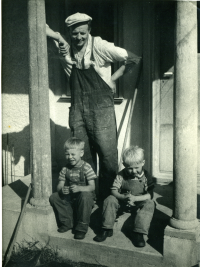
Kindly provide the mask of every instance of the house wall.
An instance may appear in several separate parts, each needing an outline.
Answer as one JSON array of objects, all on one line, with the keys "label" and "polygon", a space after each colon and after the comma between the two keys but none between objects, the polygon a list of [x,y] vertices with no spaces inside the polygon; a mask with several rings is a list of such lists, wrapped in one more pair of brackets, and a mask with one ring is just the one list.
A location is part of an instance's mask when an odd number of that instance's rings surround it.
[{"label": "house wall", "polygon": [[[8,170],[9,181],[12,179],[10,178],[11,172],[11,155],[12,147],[14,144],[15,162],[15,172],[16,180],[18,176],[24,176],[30,172],[30,162],[29,129],[29,115],[28,92],[28,42],[27,19],[27,10],[26,1],[22,0],[14,1],[8,0],[2,2],[2,145],[3,151],[2,155],[3,167],[3,174]],[[8,135],[8,150],[7,147],[7,133]],[[7,149],[7,158],[5,152]]]},{"label": "house wall", "polygon": [[[2,107],[3,125],[2,129],[3,139],[3,174],[8,169],[8,180],[11,181],[11,174],[14,174],[11,167],[11,157],[12,147],[14,144],[15,160],[15,178],[26,175],[30,173],[30,153],[29,136],[30,132],[29,123],[29,105],[28,90],[29,86],[28,79],[28,39],[27,16],[27,1],[23,0],[11,1],[13,0],[2,0],[2,36],[2,54],[3,58],[2,73]],[[48,57],[49,79],[49,98],[50,108],[51,130],[52,165],[59,168],[64,165],[63,145],[64,141],[70,136],[70,131],[68,123],[68,115],[70,103],[60,97],[66,93],[66,80],[64,72],[59,61],[54,55],[51,40],[48,40]],[[142,4],[129,0],[120,2],[120,11],[123,19],[119,21],[122,35],[120,41],[121,46],[139,55],[142,55]],[[121,104],[115,105],[117,124],[122,126],[119,137],[119,155],[122,148],[130,107],[127,108],[128,101],[133,95],[137,77],[138,67],[137,67],[121,79],[120,86],[123,94],[124,100]],[[130,143],[143,146],[143,130],[142,126],[143,116],[143,100],[144,94],[142,90],[142,80],[141,80],[131,125],[131,130],[127,142],[127,147]],[[64,26],[64,1],[56,1],[46,0],[46,14],[47,22],[53,30],[65,33]],[[5,162],[6,155],[7,133],[8,135],[8,162]],[[122,124],[123,112],[126,111],[126,115]]]}]

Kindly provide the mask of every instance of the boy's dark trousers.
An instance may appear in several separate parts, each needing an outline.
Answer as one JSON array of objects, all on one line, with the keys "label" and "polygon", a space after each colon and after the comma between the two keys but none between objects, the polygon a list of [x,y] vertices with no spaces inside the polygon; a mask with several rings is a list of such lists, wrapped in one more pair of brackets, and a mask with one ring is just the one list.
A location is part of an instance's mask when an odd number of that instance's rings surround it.
[{"label": "boy's dark trousers", "polygon": [[73,194],[66,195],[56,192],[51,195],[49,200],[52,206],[57,213],[59,221],[63,226],[65,226],[70,229],[73,228],[73,219],[75,216],[76,220],[76,223],[75,230],[83,232],[87,232],[90,220],[91,211],[94,204],[93,197],[93,192],[80,192]]},{"label": "boy's dark trousers", "polygon": [[[135,232],[142,233],[147,235],[149,230],[150,225],[153,215],[155,207],[155,204],[153,200],[144,200],[146,201],[135,202],[137,211],[132,230]],[[121,209],[127,205],[123,202],[118,201],[118,199],[112,195],[111,195],[104,200],[103,209],[103,222],[102,227],[105,229],[113,229],[114,223],[116,218],[117,212],[121,205]],[[130,210],[135,208],[136,207],[131,207]]]}]

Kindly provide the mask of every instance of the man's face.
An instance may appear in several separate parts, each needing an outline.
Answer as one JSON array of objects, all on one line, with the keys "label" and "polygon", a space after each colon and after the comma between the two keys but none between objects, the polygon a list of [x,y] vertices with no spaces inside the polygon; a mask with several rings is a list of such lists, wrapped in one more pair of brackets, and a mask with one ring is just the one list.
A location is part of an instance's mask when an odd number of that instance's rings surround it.
[{"label": "man's face", "polygon": [[74,166],[78,165],[81,160],[81,156],[82,157],[84,153],[83,150],[79,149],[66,149],[65,152],[65,157],[67,161],[68,164],[72,166]]},{"label": "man's face", "polygon": [[79,48],[79,49],[83,47],[86,42],[87,42],[90,31],[89,27],[88,29],[88,24],[78,24],[76,25],[71,27],[70,30],[70,34],[72,42],[75,46],[75,47]]},{"label": "man's face", "polygon": [[126,170],[130,175],[131,176],[134,178],[135,177],[139,177],[142,173],[143,167],[145,163],[144,159],[142,162],[137,164],[138,163],[134,163],[129,165],[124,163],[124,165],[126,169]]}]

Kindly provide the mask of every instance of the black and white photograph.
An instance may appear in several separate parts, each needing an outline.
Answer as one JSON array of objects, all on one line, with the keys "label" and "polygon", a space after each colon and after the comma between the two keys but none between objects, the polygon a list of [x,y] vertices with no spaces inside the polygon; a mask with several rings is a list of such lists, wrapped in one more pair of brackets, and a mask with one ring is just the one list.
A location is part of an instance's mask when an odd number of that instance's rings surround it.
[{"label": "black and white photograph", "polygon": [[200,267],[200,5],[200,1],[153,0],[1,0],[1,84],[2,154],[2,267]]}]

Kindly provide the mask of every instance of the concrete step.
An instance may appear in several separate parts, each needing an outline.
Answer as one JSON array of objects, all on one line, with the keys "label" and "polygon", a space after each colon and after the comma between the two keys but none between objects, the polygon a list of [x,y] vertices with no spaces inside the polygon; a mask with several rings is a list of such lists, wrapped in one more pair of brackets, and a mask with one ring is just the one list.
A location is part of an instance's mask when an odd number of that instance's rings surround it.
[{"label": "concrete step", "polygon": [[[92,213],[90,226],[87,234],[84,240],[75,240],[72,231],[68,231],[67,233],[58,233],[56,230],[50,234],[50,243],[54,248],[57,247],[60,255],[74,261],[95,264],[112,267],[124,266],[129,267],[139,266],[143,267],[150,266],[163,266],[163,257],[161,253],[162,249],[163,240],[161,236],[159,238],[155,237],[157,240],[155,243],[151,237],[145,237],[146,241],[146,246],[143,248],[138,248],[134,246],[130,238],[130,228],[132,220],[129,213],[126,213],[119,217],[114,226],[114,235],[106,239],[104,242],[98,243],[93,240],[100,227],[100,215],[98,206],[95,206]],[[152,245],[156,243],[156,246]]]},{"label": "concrete step", "polygon": [[99,264],[105,266],[114,267],[118,267],[124,266],[129,267],[139,266],[143,267],[150,266],[163,266],[163,258],[161,254],[152,248],[148,245],[144,248],[137,248],[133,246],[131,241],[124,236],[122,232],[115,232],[113,237],[107,238],[104,242],[100,243],[93,241],[94,236],[95,236],[94,232],[90,229],[87,234],[86,238],[80,241],[73,239],[73,234],[70,232],[62,234],[55,232],[51,233],[50,238],[50,243],[53,247],[57,247],[60,255],[64,258],[66,258],[76,262],[84,262],[92,264]]},{"label": "concrete step", "polygon": [[[71,231],[63,234],[58,233],[55,225],[49,229],[54,231],[49,231],[47,225],[46,216],[40,215],[43,219],[39,221],[40,225],[35,224],[33,217],[26,217],[31,220],[28,225],[32,223],[34,227],[30,226],[31,228],[26,231],[25,227],[20,227],[21,235],[18,232],[18,237],[17,242],[21,240],[27,240],[39,237],[39,242],[47,244],[49,235],[51,247],[58,248],[58,251],[62,256],[78,262],[80,261],[95,264],[100,264],[104,266],[127,266],[140,266],[144,267],[151,266],[164,266],[163,259],[163,246],[164,230],[168,223],[169,219],[172,215],[173,199],[173,183],[165,185],[156,184],[155,189],[154,199],[156,203],[156,208],[150,229],[148,237],[145,238],[147,242],[145,248],[135,248],[129,237],[132,221],[129,213],[121,215],[115,223],[113,237],[107,238],[103,243],[98,243],[93,240],[101,224],[101,213],[99,207],[95,206],[91,215],[91,220],[90,227],[85,239],[81,241],[74,239]],[[10,241],[16,225],[31,179],[30,175],[3,187],[2,191],[3,207],[3,216],[2,250],[4,254]],[[198,186],[197,214],[197,218],[200,219],[200,189]],[[47,222],[54,222],[54,213]],[[43,231],[45,227],[47,234],[43,239]],[[57,180],[53,178],[53,183],[57,185]],[[26,226],[25,217],[22,222]],[[174,252],[175,254],[178,248],[175,247]]]}]

